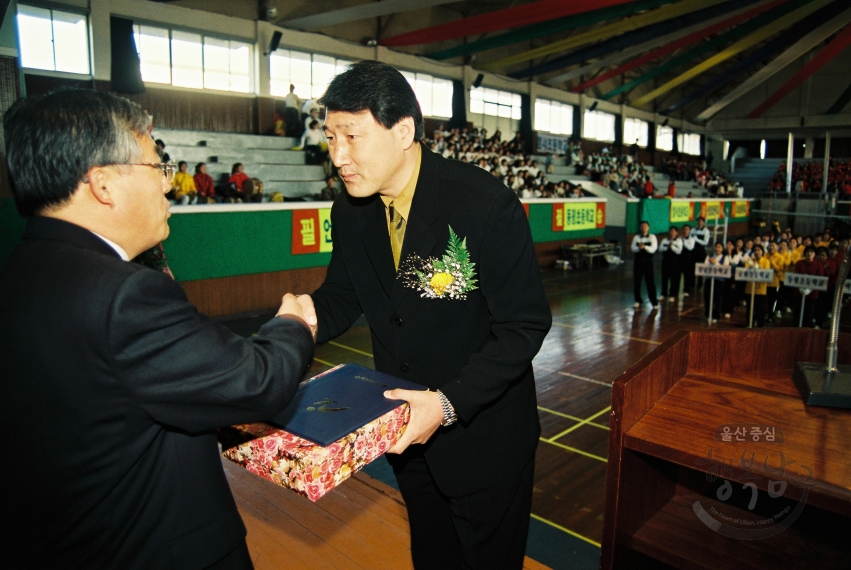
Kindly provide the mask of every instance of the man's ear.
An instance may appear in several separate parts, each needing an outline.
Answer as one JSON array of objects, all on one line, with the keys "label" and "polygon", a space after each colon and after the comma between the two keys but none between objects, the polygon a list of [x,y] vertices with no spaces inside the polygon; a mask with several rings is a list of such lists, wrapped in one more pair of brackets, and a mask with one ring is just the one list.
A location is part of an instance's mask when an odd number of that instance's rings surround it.
[{"label": "man's ear", "polygon": [[113,205],[114,202],[107,183],[109,179],[107,172],[101,167],[94,167],[89,172],[87,176],[81,184],[84,186],[84,190],[90,193],[95,200],[104,205]]},{"label": "man's ear", "polygon": [[400,119],[394,127],[397,131],[403,144],[403,149],[408,150],[415,142],[416,128],[412,117],[408,116]]}]

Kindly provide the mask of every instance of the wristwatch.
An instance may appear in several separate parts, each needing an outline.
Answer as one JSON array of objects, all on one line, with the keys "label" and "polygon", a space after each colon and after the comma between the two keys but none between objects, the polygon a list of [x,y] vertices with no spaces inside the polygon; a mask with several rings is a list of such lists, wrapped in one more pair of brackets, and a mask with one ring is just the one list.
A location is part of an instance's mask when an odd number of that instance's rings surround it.
[{"label": "wristwatch", "polygon": [[443,410],[444,416],[443,420],[441,423],[442,426],[449,426],[453,424],[457,421],[458,417],[453,407],[443,392],[439,390],[436,391]]}]

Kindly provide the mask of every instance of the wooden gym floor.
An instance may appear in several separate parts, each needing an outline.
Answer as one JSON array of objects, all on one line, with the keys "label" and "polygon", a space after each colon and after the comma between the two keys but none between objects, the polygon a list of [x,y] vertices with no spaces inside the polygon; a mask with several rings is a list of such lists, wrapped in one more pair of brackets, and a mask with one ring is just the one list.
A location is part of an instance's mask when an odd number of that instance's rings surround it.
[{"label": "wooden gym floor", "polygon": [[[553,316],[553,326],[534,362],[542,436],[537,452],[532,518],[537,522],[566,539],[562,553],[550,545],[548,555],[526,559],[526,568],[593,568],[594,562],[578,565],[569,544],[599,548],[602,532],[611,382],[678,330],[706,328],[700,291],[686,298],[681,293],[676,303],[662,302],[656,311],[646,301],[639,310],[633,308],[631,263],[614,267],[572,271],[545,271],[542,275]],[[407,517],[397,490],[361,472],[315,504],[225,462],[225,469],[247,527],[249,546],[257,568],[410,568]],[[368,328],[363,323],[331,342],[318,346],[308,377],[345,361],[372,367],[371,345]],[[241,334],[254,333],[270,314],[223,322]],[[742,306],[713,327],[744,327],[747,319]],[[794,326],[791,315],[784,315],[777,325]]]}]

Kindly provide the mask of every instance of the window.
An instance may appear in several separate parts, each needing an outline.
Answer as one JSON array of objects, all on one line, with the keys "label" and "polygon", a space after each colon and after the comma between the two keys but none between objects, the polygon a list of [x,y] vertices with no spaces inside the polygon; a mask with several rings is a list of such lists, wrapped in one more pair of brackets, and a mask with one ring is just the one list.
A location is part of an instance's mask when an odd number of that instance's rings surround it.
[{"label": "window", "polygon": [[90,75],[87,17],[84,15],[22,5],[18,5],[17,21],[22,67]]},{"label": "window", "polygon": [[535,130],[548,132],[554,134],[573,135],[574,106],[554,101],[537,98],[535,104]]},{"label": "window", "polygon": [[681,133],[677,135],[678,149],[680,153],[694,155],[700,155],[700,135],[691,133]]},{"label": "window", "polygon": [[673,131],[672,127],[662,126],[657,127],[657,137],[656,148],[665,151],[673,151]]},{"label": "window", "polygon": [[251,76],[250,72],[251,52],[250,44],[233,40],[210,37],[197,33],[139,25],[134,25],[134,36],[141,63],[142,81],[199,89],[212,89],[248,93],[251,89]]},{"label": "window", "polygon": [[470,114],[468,118],[476,127],[487,129],[489,138],[499,131],[503,140],[511,139],[518,130],[521,116],[521,99],[520,95],[488,88],[473,88],[470,93]]},{"label": "window", "polygon": [[612,114],[596,111],[586,110],[584,115],[583,128],[583,138],[612,142],[615,140],[615,124],[616,116]]},{"label": "window", "polygon": [[636,118],[626,118],[624,122],[624,136],[623,143],[628,146],[635,143],[642,147],[647,147],[649,135],[649,123]]},{"label": "window", "polygon": [[427,116],[447,118],[452,117],[452,96],[453,88],[452,81],[433,77],[427,74],[401,71],[402,75],[406,78],[414,91],[420,104],[423,115]]},{"label": "window", "polygon": [[308,98],[313,99],[321,97],[334,77],[345,70],[352,62],[323,55],[307,53],[283,49],[279,49],[270,55],[270,91],[273,96],[284,97],[289,94],[289,85],[294,85],[296,95],[304,99]]},{"label": "window", "polygon": [[481,114],[517,120],[521,119],[521,100],[520,95],[498,90],[480,87],[471,90],[470,95],[470,111],[474,114]]}]

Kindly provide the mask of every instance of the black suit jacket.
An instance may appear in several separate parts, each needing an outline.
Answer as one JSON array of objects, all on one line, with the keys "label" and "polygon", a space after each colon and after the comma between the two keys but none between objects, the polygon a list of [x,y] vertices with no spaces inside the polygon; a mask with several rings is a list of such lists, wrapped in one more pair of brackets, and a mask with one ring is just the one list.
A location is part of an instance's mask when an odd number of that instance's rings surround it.
[{"label": "black suit jacket", "polygon": [[29,221],[22,242],[0,273],[0,426],[11,452],[1,454],[6,530],[2,533],[3,557],[10,568],[201,568],[214,563],[244,542],[245,531],[221,466],[214,428],[273,417],[291,398],[314,350],[307,327],[295,320],[277,318],[264,325],[258,337],[247,340],[204,318],[186,299],[181,288],[166,275],[122,260],[106,243],[85,229],[55,219],[36,217]]},{"label": "black suit jacket", "polygon": [[333,252],[325,282],[313,295],[319,319],[318,343],[343,333],[363,312],[370,326],[376,369],[443,391],[460,417],[458,424],[443,428],[424,446],[426,459],[439,489],[454,497],[487,488],[520,470],[533,455],[540,432],[531,362],[551,325],[551,314],[545,297],[527,218],[517,196],[484,170],[464,163],[447,160],[423,147],[421,166],[401,254],[402,263],[413,254],[439,258],[446,252],[450,227],[466,242],[479,286],[463,300],[427,299],[397,279],[390,244],[384,206],[378,195],[358,200],[344,194],[337,198],[332,209]]}]

